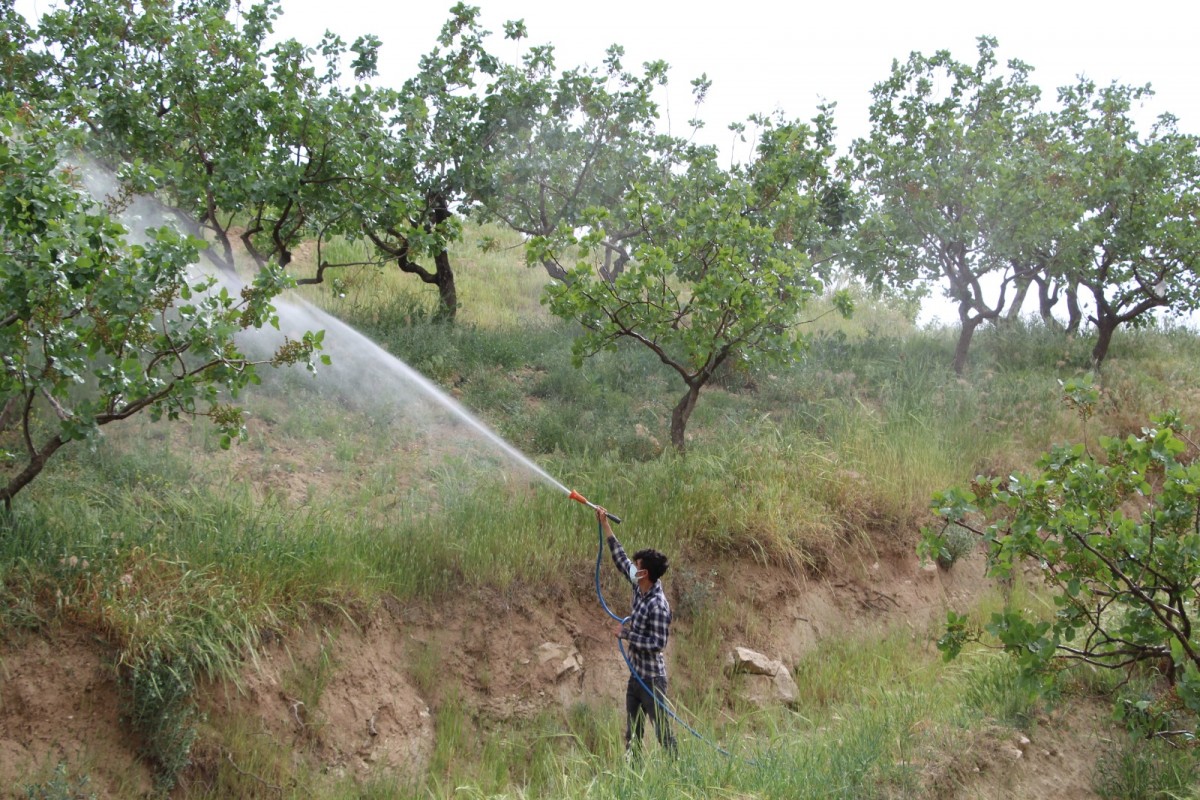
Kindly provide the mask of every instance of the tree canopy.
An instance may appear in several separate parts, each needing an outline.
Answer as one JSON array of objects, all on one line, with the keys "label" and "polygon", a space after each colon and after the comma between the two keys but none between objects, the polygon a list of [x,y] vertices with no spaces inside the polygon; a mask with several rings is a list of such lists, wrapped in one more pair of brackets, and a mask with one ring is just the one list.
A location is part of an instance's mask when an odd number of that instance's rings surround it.
[{"label": "tree canopy", "polygon": [[[490,87],[485,103],[486,135],[485,167],[473,192],[485,218],[494,219],[527,236],[551,236],[561,228],[573,228],[584,220],[588,208],[603,208],[611,214],[601,247],[604,276],[618,274],[631,257],[626,241],[633,229],[614,223],[628,189],[651,164],[650,153],[656,146],[657,107],[652,94],[668,80],[665,62],[648,62],[639,76],[623,68],[621,48],[614,46],[608,51],[602,68],[574,68],[557,73],[552,48],[534,47],[518,65],[505,66]],[[553,279],[563,280],[567,273],[552,258],[541,263]]]},{"label": "tree canopy", "polygon": [[[1028,226],[1041,220],[1023,152],[1045,134],[1039,128],[1044,124],[1035,109],[1041,93],[1029,80],[1030,66],[1015,60],[1000,70],[994,38],[978,39],[978,59],[974,66],[957,61],[946,50],[927,56],[914,52],[906,62],[894,61],[891,76],[872,89],[871,135],[853,144],[854,169],[867,194],[868,210],[860,229],[856,268],[870,283],[904,288],[916,282],[945,282],[948,296],[957,304],[961,331],[954,359],[955,372],[964,372],[973,334],[980,324],[1000,318],[1009,299],[1008,288],[1025,274],[1027,267],[1013,258],[1016,245],[1029,237]],[[997,295],[989,296],[985,277],[999,277]]]},{"label": "tree canopy", "polygon": [[57,93],[41,104],[89,130],[89,149],[111,166],[136,158],[160,168],[159,197],[175,210],[177,221],[194,235],[214,242],[205,257],[228,274],[236,271],[235,241],[256,267],[271,263],[287,267],[299,243],[357,230],[352,191],[370,179],[360,148],[367,132],[381,125],[379,104],[367,87],[343,90],[340,61],[352,52],[355,76],[366,76],[374,62],[375,40],[365,36],[348,49],[340,39],[327,35],[315,51],[293,40],[270,43],[273,22],[280,12],[276,2],[261,2],[236,11],[230,3],[156,3],[135,7],[81,0],[70,0],[42,17],[38,32],[41,46],[55,55],[46,77]]},{"label": "tree canopy", "polygon": [[1098,366],[1107,354],[1115,330],[1122,325],[1140,326],[1148,322],[1155,308],[1181,314],[1200,308],[1200,230],[1196,225],[1200,212],[1200,155],[1197,137],[1180,133],[1175,118],[1163,114],[1145,136],[1139,133],[1131,114],[1134,105],[1150,95],[1150,87],[1098,86],[1083,78],[1076,85],[1060,89],[1055,131],[1061,139],[1069,177],[1062,186],[1075,203],[1074,217],[1062,236],[1076,257],[1064,263],[1063,277],[1087,290],[1093,302],[1097,338],[1091,357]]},{"label": "tree canopy", "polygon": [[[672,145],[663,151],[647,182],[632,185],[616,215],[596,208],[581,233],[567,229],[531,240],[529,260],[559,262],[576,247],[582,258],[546,291],[550,307],[557,315],[578,320],[585,329],[574,345],[575,362],[626,339],[649,348],[687,387],[672,412],[670,438],[677,451],[686,450],[686,425],[702,390],[728,361],[759,365],[794,359],[804,342],[797,330],[807,303],[824,290],[812,257],[831,236],[821,203],[817,201],[836,181],[831,170],[832,119],[823,113],[810,124],[759,119],[763,128],[753,161],[731,169],[720,168],[713,148]],[[603,276],[587,257],[606,242],[608,225],[613,218],[626,237],[633,258],[618,275]],[[837,297],[838,309],[850,313],[848,296]]]},{"label": "tree canopy", "polygon": [[[278,0],[263,0],[244,9],[230,2],[150,4],[133,8],[84,0],[70,0],[43,18],[36,38],[44,52],[54,52],[45,76],[55,89],[49,103],[88,127],[100,156],[115,164],[134,156],[165,167],[161,193],[177,208],[180,221],[216,244],[207,257],[229,272],[235,265],[235,239],[255,263],[291,266],[295,249],[304,241],[316,242],[317,262],[299,283],[320,283],[336,268],[360,264],[393,265],[438,289],[440,317],[453,320],[458,302],[448,246],[461,235],[457,216],[469,201],[465,190],[479,167],[481,101],[475,82],[498,67],[483,45],[487,34],[478,24],[479,9],[460,3],[453,8],[434,48],[420,59],[417,74],[399,88],[372,86],[381,40],[369,33],[349,44],[329,33],[313,48],[295,40],[272,41],[273,22],[283,12]],[[326,245],[337,239],[369,243],[366,254],[348,263],[329,260]]]},{"label": "tree canopy", "polygon": [[[872,132],[834,167],[832,108],[822,108],[811,124],[758,116],[758,137],[748,161],[720,166],[715,149],[661,132],[655,95],[667,82],[668,67],[658,60],[629,71],[616,44],[597,67],[559,68],[551,46],[532,47],[510,64],[491,53],[478,8],[456,3],[433,46],[399,88],[374,85],[381,39],[368,33],[348,43],[328,32],[315,46],[272,37],[280,0],[111,4],[89,0],[66,0],[32,26],[6,3],[0,18],[0,81],[40,116],[86,132],[88,150],[110,167],[137,162],[186,234],[210,244],[200,255],[232,277],[254,269],[297,269],[296,251],[309,242],[316,252],[296,282],[320,284],[350,265],[390,265],[436,288],[438,319],[453,320],[459,303],[450,247],[470,214],[506,225],[527,239],[527,259],[550,273],[547,301],[553,313],[584,323],[577,359],[626,339],[648,347],[688,387],[672,413],[672,442],[683,450],[687,421],[703,387],[730,362],[750,365],[794,358],[804,339],[796,332],[807,300],[824,291],[835,258],[872,285],[908,292],[942,281],[958,307],[960,329],[953,367],[963,373],[977,327],[1014,315],[1034,285],[1047,321],[1061,297],[1068,302],[1068,331],[1081,325],[1080,293],[1090,295],[1097,338],[1092,360],[1101,362],[1117,326],[1143,324],[1155,308],[1181,314],[1200,305],[1196,267],[1197,143],[1163,116],[1147,137],[1135,132],[1129,108],[1149,90],[1080,84],[1060,91],[1058,110],[1044,111],[1028,65],[1014,59],[1001,67],[994,38],[980,37],[975,64],[957,62],[949,52],[913,53],[873,89]],[[528,37],[524,22],[509,22],[502,35],[518,42]],[[709,86],[703,76],[693,82],[698,106]]]},{"label": "tree canopy", "polygon": [[[190,269],[204,243],[167,227],[147,229],[144,243],[134,242],[128,230],[113,217],[123,198],[110,199],[108,208],[95,201],[80,184],[79,137],[17,105],[10,97],[0,101],[0,357],[0,453],[5,465],[0,498],[6,505],[43,470],[50,458],[66,443],[93,438],[100,427],[148,409],[153,416],[208,415],[222,432],[224,445],[242,432],[242,413],[228,402],[255,379],[255,363],[241,354],[233,338],[238,331],[275,323],[271,301],[290,281],[279,266],[264,268],[249,285],[220,285],[215,277],[200,277]],[[300,341],[288,341],[267,361],[275,365],[308,361],[320,345],[321,334],[306,333]],[[142,188],[148,171],[137,163]]]},{"label": "tree canopy", "polygon": [[1055,327],[1054,305],[1067,301],[1066,331],[1075,333],[1083,320],[1082,302],[1091,301],[1096,340],[1091,361],[1100,365],[1118,326],[1146,324],[1157,307],[1180,315],[1197,308],[1196,216],[1198,179],[1196,138],[1178,132],[1175,118],[1164,114],[1144,137],[1130,116],[1133,105],[1150,96],[1149,87],[1110,86],[1099,89],[1087,79],[1059,90],[1057,108],[1042,110],[1040,90],[1030,82],[1031,66],[1013,59],[1001,71],[994,38],[980,37],[977,64],[962,64],[945,51],[893,63],[891,76],[873,88],[872,135],[853,144],[853,169],[865,192],[868,211],[858,228],[853,260],[856,271],[873,285],[904,288],[941,281],[958,308],[960,331],[953,367],[963,373],[973,333],[984,322],[996,323],[1019,312],[1029,289],[1036,284],[1042,318]]}]

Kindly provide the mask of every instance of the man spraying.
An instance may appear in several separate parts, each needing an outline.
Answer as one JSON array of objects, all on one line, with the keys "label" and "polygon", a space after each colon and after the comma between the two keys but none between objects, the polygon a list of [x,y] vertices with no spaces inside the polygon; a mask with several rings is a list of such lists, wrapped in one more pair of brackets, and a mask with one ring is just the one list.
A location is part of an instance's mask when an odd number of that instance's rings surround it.
[{"label": "man spraying", "polygon": [[678,750],[669,723],[669,715],[661,705],[666,703],[667,676],[663,651],[667,644],[672,616],[670,607],[659,580],[668,568],[668,558],[653,548],[640,550],[630,559],[612,530],[605,509],[596,506],[597,517],[604,530],[615,567],[633,586],[632,612],[625,623],[615,626],[616,637],[625,641],[633,671],[628,679],[626,695],[627,727],[625,736],[627,752],[634,752],[641,744],[645,717],[649,716],[659,742],[673,757]]}]

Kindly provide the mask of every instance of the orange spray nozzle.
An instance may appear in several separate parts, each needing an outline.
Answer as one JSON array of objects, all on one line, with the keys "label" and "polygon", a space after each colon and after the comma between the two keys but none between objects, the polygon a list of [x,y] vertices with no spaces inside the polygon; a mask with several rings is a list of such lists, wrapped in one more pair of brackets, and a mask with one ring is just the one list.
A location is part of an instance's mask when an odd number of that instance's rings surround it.
[{"label": "orange spray nozzle", "polygon": [[[571,499],[581,503],[593,509],[597,509],[597,506],[589,501],[575,490],[570,490],[568,497]],[[612,522],[616,524],[620,524],[622,519],[606,511],[605,512],[606,517]]]}]

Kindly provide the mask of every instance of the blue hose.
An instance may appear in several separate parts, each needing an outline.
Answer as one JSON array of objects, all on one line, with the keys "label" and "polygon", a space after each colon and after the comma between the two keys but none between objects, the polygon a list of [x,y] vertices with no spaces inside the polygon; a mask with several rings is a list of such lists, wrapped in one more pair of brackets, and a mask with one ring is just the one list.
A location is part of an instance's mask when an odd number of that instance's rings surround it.
[{"label": "blue hose", "polygon": [[[661,694],[651,689],[637,672],[625,650],[622,641],[618,639],[618,649],[630,672],[646,692],[654,699],[656,704],[681,726],[698,739],[709,745],[726,757],[732,757],[731,753],[706,738],[678,717],[664,702]],[[613,612],[606,602],[601,588],[600,575],[605,546],[603,523],[598,522],[599,544],[595,572],[595,587],[598,599],[604,611],[614,620],[622,624],[628,621],[630,617],[622,617]]]}]

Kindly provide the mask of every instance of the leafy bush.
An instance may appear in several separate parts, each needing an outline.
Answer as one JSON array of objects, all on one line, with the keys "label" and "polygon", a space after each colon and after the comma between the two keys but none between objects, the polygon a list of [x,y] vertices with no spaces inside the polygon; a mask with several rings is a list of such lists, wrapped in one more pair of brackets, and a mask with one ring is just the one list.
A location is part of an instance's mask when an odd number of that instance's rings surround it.
[{"label": "leafy bush", "polygon": [[233,334],[278,323],[271,300],[293,282],[279,266],[265,267],[241,289],[221,285],[216,277],[195,277],[191,267],[205,243],[167,228],[146,228],[142,244],[112,215],[133,192],[150,190],[161,172],[138,162],[120,176],[124,195],[103,206],[83,190],[74,167],[63,167],[61,157],[84,141],[52,119],[43,119],[8,96],[0,99],[0,230],[4,239],[0,263],[0,417],[8,418],[0,425],[0,502],[11,508],[12,499],[42,473],[49,459],[63,446],[76,441],[96,442],[101,428],[146,411],[153,419],[209,416],[221,434],[223,447],[245,434],[241,409],[228,403],[256,380],[256,365],[313,364],[323,335],[305,332],[298,340],[286,340],[273,355],[252,359],[241,352]]},{"label": "leafy bush", "polygon": [[[984,630],[999,640],[1029,674],[1049,672],[1055,660],[1075,661],[1117,669],[1148,663],[1163,664],[1181,702],[1194,714],[1200,712],[1200,640],[1193,630],[1194,601],[1200,570],[1200,531],[1195,527],[1200,480],[1200,463],[1187,455],[1189,443],[1177,414],[1160,415],[1138,436],[1099,439],[1103,454],[1093,454],[1085,444],[1055,447],[1041,458],[1034,473],[976,480],[969,488],[954,488],[935,495],[934,506],[942,517],[983,537],[988,546],[988,575],[1004,580],[1024,564],[1039,564],[1042,579],[1053,594],[1057,612],[1051,620],[1014,604],[992,615]],[[966,617],[951,611],[946,634],[938,642],[948,658],[956,656],[966,642],[982,637]],[[1065,399],[1086,418],[1092,415],[1098,392],[1088,381],[1067,382]],[[926,531],[922,551],[942,555],[950,545],[946,532]],[[987,521],[982,530],[967,522],[978,515]]]}]

